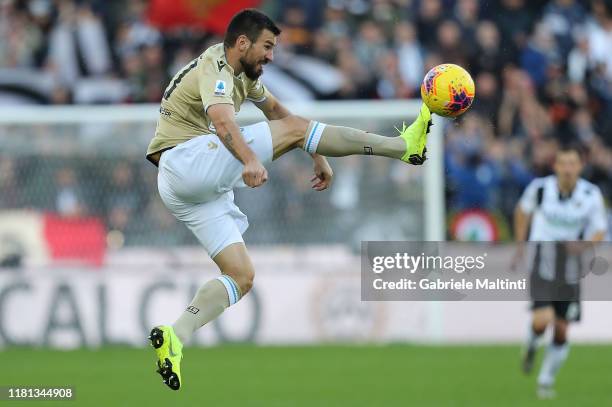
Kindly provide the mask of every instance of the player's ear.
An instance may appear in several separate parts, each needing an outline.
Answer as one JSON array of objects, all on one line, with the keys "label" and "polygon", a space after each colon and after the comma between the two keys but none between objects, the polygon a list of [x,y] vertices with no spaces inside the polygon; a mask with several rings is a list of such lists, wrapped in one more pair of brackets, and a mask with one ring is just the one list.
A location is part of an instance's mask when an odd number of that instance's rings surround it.
[{"label": "player's ear", "polygon": [[243,52],[247,50],[250,45],[250,42],[247,36],[245,35],[240,35],[238,39],[238,47],[239,51]]}]

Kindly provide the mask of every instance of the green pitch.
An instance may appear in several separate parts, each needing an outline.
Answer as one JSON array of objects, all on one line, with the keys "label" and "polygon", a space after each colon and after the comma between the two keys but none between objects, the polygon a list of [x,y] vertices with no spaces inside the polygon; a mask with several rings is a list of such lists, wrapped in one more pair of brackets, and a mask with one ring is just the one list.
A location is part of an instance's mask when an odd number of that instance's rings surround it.
[{"label": "green pitch", "polygon": [[[81,406],[122,406],[303,407],[346,406],[354,407],[399,406],[522,406],[612,406],[612,394],[610,390],[610,364],[612,360],[612,346],[573,346],[568,361],[558,377],[558,398],[550,403],[535,400],[535,377],[524,377],[519,371],[519,348],[515,346],[466,346],[450,347],[394,345],[379,346],[258,347],[243,345],[200,349],[186,348],[183,364],[183,387],[178,393],[168,389],[154,371],[154,354],[151,349],[107,348],[96,351],[52,351],[17,348],[0,351],[3,367],[0,374],[0,385],[74,386],[76,394],[76,401],[55,402],[50,405]],[[49,404],[38,401],[11,403],[18,406]]]}]

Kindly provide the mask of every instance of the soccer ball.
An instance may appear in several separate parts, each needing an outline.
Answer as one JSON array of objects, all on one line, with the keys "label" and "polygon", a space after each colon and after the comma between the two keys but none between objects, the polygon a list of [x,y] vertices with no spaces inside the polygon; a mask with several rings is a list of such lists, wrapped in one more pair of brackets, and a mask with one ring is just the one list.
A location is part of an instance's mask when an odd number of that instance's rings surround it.
[{"label": "soccer ball", "polygon": [[432,112],[445,117],[456,117],[464,113],[472,104],[475,94],[475,86],[472,78],[468,72],[460,66],[453,64],[442,64],[436,66],[429,71],[425,76],[421,86],[421,95],[422,99]]}]

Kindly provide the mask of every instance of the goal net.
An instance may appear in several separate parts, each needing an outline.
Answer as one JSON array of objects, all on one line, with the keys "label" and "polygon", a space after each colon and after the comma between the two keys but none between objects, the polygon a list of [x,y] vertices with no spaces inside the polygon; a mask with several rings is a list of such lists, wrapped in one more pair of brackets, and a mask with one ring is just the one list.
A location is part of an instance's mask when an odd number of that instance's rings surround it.
[{"label": "goal net", "polygon": [[[131,247],[171,247],[197,245],[196,240],[184,226],[175,220],[159,199],[156,182],[157,171],[144,157],[147,145],[154,133],[158,107],[153,105],[125,106],[17,107],[4,109],[0,114],[0,236],[4,252],[24,244],[23,240],[36,233],[34,229],[43,228],[42,234],[56,235],[54,250],[78,252],[93,240],[99,245],[117,249]],[[237,205],[249,216],[250,225],[244,239],[250,245],[345,245],[357,249],[362,240],[444,240],[444,215],[442,152],[442,125],[433,126],[428,146],[428,160],[423,167],[409,166],[395,160],[365,156],[330,158],[336,176],[331,190],[320,193],[311,190],[312,163],[305,151],[292,151],[271,165],[269,181],[262,188],[238,190],[236,196]],[[288,106],[295,114],[333,124],[355,127],[385,135],[397,135],[394,127],[410,121],[418,114],[420,101],[317,102],[312,104]],[[240,125],[251,124],[265,118],[253,105],[245,105],[238,116]]]}]

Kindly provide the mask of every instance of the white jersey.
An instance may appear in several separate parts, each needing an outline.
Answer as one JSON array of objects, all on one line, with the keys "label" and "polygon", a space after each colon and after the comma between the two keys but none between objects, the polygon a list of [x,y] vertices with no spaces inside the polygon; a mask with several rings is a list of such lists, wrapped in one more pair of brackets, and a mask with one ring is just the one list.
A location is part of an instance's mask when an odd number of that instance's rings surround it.
[{"label": "white jersey", "polygon": [[577,182],[576,186],[570,195],[566,197],[562,196],[558,188],[557,176],[552,176],[537,178],[530,183],[524,192],[519,202],[520,208],[524,213],[532,215],[531,226],[529,237],[529,241],[563,241],[590,240],[595,233],[607,231],[607,220],[605,207],[601,191],[597,186],[581,178]]}]

